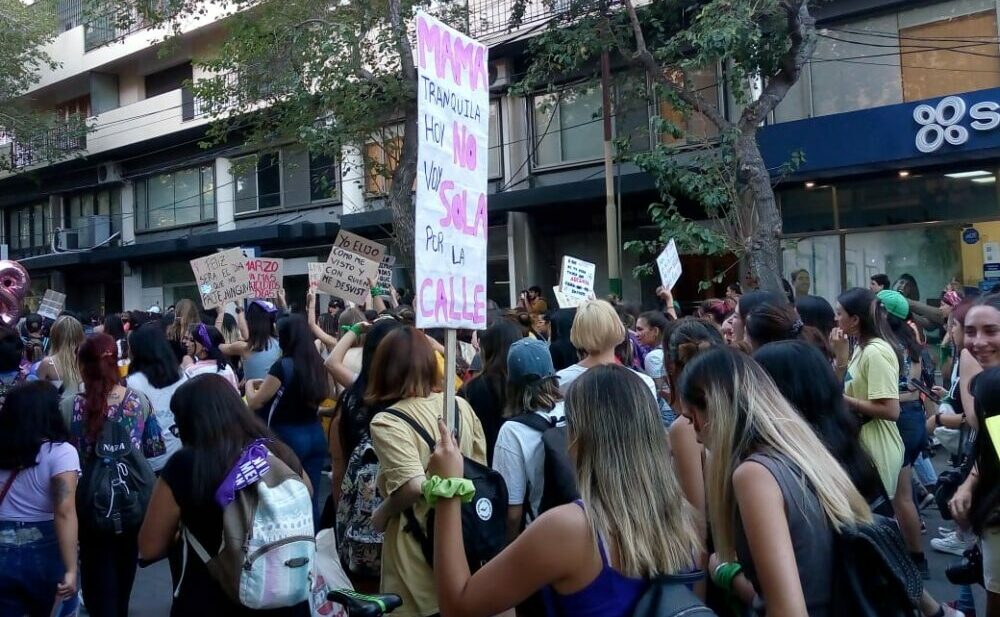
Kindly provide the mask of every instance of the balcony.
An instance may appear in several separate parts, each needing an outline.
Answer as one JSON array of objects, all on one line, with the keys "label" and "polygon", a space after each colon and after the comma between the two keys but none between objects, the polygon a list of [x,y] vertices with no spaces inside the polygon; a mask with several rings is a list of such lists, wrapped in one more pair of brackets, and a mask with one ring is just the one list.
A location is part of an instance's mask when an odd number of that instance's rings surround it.
[{"label": "balcony", "polygon": [[0,128],[0,157],[6,160],[6,166],[13,170],[20,170],[33,166],[65,158],[86,148],[86,138],[85,129],[77,124],[69,124],[39,131],[26,137],[18,135]]},{"label": "balcony", "polygon": [[520,2],[516,0],[469,0],[469,24],[471,36],[478,39],[490,39],[504,36],[509,33],[516,33],[529,27],[538,28],[552,17],[566,9],[570,0],[523,0],[523,13],[515,26],[513,22],[515,9]]},{"label": "balcony", "polygon": [[122,40],[128,35],[151,26],[155,20],[151,19],[152,15],[167,18],[175,9],[170,6],[169,0],[141,0],[146,6],[131,5],[127,7],[117,7],[106,2],[89,10],[84,18],[84,51],[88,52],[103,46]]}]

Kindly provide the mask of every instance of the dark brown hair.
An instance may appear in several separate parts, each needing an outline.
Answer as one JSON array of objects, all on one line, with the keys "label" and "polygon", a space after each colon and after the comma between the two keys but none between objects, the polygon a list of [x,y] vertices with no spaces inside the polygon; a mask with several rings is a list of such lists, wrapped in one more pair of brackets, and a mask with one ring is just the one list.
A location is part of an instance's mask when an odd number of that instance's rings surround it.
[{"label": "dark brown hair", "polygon": [[395,401],[408,398],[424,397],[441,390],[442,378],[436,354],[423,333],[412,326],[404,326],[388,334],[376,350],[365,394],[365,402],[369,405],[374,405],[387,400]]}]

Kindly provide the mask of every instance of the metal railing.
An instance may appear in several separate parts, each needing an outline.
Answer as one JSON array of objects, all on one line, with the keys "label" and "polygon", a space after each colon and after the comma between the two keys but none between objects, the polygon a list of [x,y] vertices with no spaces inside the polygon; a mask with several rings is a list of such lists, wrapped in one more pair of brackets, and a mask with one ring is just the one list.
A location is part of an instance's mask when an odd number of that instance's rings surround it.
[{"label": "metal railing", "polygon": [[[517,31],[544,23],[565,9],[569,4],[568,0],[468,0],[470,35],[475,38],[489,37]],[[515,9],[523,6],[523,12],[518,18],[515,14]]]},{"label": "metal railing", "polygon": [[178,9],[170,0],[139,0],[126,6],[117,6],[104,0],[87,7],[84,18],[85,22],[85,52],[120,40],[128,35],[154,25],[155,20],[149,17],[166,18]]},{"label": "metal railing", "polygon": [[12,169],[22,169],[31,165],[61,158],[86,148],[86,137],[85,130],[79,126],[67,124],[40,131],[28,137],[20,136],[4,128],[0,128],[0,143],[7,151],[2,153],[4,157],[9,157],[8,165]]}]

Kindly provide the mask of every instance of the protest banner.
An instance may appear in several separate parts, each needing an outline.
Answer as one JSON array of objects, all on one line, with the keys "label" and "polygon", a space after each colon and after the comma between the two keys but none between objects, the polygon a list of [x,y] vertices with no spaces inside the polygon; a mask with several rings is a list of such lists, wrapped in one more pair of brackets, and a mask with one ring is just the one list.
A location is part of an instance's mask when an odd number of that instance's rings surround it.
[{"label": "protest banner", "polygon": [[283,288],[283,274],[284,260],[279,258],[267,258],[251,257],[246,260],[246,269],[249,276],[253,298],[262,299],[272,299],[278,297],[278,291]]},{"label": "protest banner", "polygon": [[335,245],[332,249],[318,282],[318,291],[339,297],[345,301],[361,305],[369,303],[371,298],[371,288],[368,280],[373,281],[377,278],[379,263]]},{"label": "protest banner", "polygon": [[246,267],[246,259],[242,250],[238,248],[234,248],[190,261],[202,301],[203,308],[208,309],[221,307],[230,302],[235,302],[252,297],[250,280]]},{"label": "protest banner", "polygon": [[666,247],[656,260],[662,284],[666,289],[672,289],[682,274],[682,268],[676,246],[675,242],[672,238]]},{"label": "protest banner", "polygon": [[65,305],[66,295],[50,289],[45,292],[39,308],[37,312],[40,316],[54,320],[62,313]]},{"label": "protest banner", "polygon": [[[486,327],[487,211],[489,128],[489,76],[487,47],[425,13],[417,12],[416,17],[416,62],[418,77],[418,175],[415,203],[415,249],[416,321],[420,328],[446,328],[446,376],[454,375],[456,348],[455,328],[482,329]],[[454,390],[449,386],[445,392],[445,417],[454,427]]]},{"label": "protest banner", "polygon": [[321,279],[325,269],[325,263],[321,262],[312,262],[307,264],[308,272],[308,284],[309,290],[313,291],[318,290],[320,279]]},{"label": "protest banner", "polygon": [[568,298],[584,299],[593,292],[596,273],[596,265],[592,263],[570,256],[564,256],[562,261],[559,288]]}]

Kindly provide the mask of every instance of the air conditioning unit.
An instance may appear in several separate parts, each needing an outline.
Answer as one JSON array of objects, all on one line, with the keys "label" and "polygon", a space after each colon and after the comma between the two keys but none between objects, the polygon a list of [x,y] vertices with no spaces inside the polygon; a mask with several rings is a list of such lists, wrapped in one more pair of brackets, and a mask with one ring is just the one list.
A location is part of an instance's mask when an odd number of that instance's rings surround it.
[{"label": "air conditioning unit", "polygon": [[115,163],[103,163],[98,168],[98,176],[97,180],[99,184],[120,182],[123,180],[121,166]]},{"label": "air conditioning unit", "polygon": [[60,230],[58,233],[58,248],[62,250],[76,250],[80,249],[80,233],[75,230]]},{"label": "air conditioning unit", "polygon": [[504,59],[496,62],[490,63],[489,68],[490,90],[496,90],[504,88],[510,85],[511,71],[509,60]]},{"label": "air conditioning unit", "polygon": [[81,248],[91,248],[106,242],[109,238],[111,234],[110,216],[106,215],[92,215],[84,218],[83,228],[80,232],[81,236],[80,240]]}]

